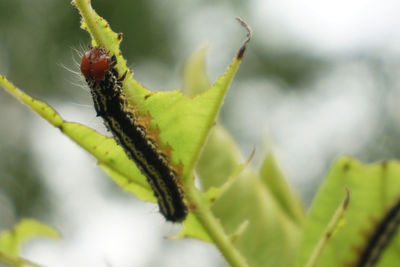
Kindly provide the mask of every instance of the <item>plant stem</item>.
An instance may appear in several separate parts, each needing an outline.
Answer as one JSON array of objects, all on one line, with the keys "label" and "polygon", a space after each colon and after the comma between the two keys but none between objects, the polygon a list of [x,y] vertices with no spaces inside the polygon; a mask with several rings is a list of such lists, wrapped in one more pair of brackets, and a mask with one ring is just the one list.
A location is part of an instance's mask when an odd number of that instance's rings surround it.
[{"label": "plant stem", "polygon": [[104,47],[108,47],[112,46],[108,44],[107,40],[101,32],[100,32],[95,20],[94,11],[92,7],[91,8],[90,0],[72,0],[72,4],[76,6],[84,19],[90,33],[99,46]]},{"label": "plant stem", "polygon": [[208,234],[225,258],[230,265],[236,267],[247,267],[248,265],[244,257],[240,253],[234,246],[231,241],[225,233],[222,226],[215,217],[212,213],[208,205],[202,202],[201,199],[200,193],[195,187],[193,182],[189,182],[194,180],[192,179],[186,179],[189,180],[185,185],[186,193],[186,198],[189,202],[189,206],[195,207],[193,213],[202,225]]}]

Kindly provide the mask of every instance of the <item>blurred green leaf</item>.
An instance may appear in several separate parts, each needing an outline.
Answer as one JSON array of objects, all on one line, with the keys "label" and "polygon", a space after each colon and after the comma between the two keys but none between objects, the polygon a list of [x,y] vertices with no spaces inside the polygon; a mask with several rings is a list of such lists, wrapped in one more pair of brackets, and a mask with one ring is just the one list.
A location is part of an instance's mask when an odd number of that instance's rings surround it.
[{"label": "blurred green leaf", "polygon": [[225,181],[234,173],[236,167],[240,164],[244,162],[232,137],[220,124],[216,124],[212,129],[196,166],[196,171],[199,175],[199,179],[204,190],[207,190],[211,187],[217,187],[222,186]]},{"label": "blurred green leaf", "polygon": [[191,55],[184,67],[183,72],[183,92],[187,93],[190,96],[194,96],[203,92],[210,87],[210,83],[206,71],[206,55],[207,49],[203,48],[197,51]]},{"label": "blurred green leaf", "polygon": [[10,230],[4,231],[0,233],[0,262],[1,262],[9,266],[38,266],[38,265],[19,257],[21,250],[22,246],[28,241],[34,238],[42,237],[55,238],[59,238],[60,236],[58,232],[52,228],[44,224],[32,219],[23,219]]},{"label": "blurred green leaf", "polygon": [[228,233],[233,233],[237,231],[246,220],[248,225],[241,235],[236,238],[235,245],[247,259],[250,266],[270,266],[283,267],[290,266],[293,261],[297,247],[299,238],[300,228],[288,217],[274,197],[265,187],[260,178],[251,170],[245,169],[239,176],[233,185],[218,199],[214,205],[213,210],[217,217],[221,219],[222,224]]},{"label": "blurred green leaf", "polygon": [[274,196],[283,209],[293,221],[301,225],[305,218],[304,210],[301,204],[300,200],[295,194],[292,189],[287,182],[278,166],[276,161],[273,155],[270,152],[265,158],[261,166],[260,173],[261,180],[265,183],[266,186]]},{"label": "blurred green leaf", "polygon": [[18,256],[20,253],[21,246],[26,242],[36,237],[41,237],[58,238],[60,237],[58,232],[52,228],[35,220],[31,219],[24,219],[14,226],[13,230],[6,231],[0,232],[0,251],[7,253],[11,255]]},{"label": "blurred green leaf", "polygon": [[[247,166],[242,172],[238,174],[233,183],[220,198],[215,199],[213,210],[215,214],[220,220],[227,233],[231,233],[236,246],[246,258],[250,266],[289,266],[293,261],[296,251],[299,238],[300,227],[293,221],[265,185],[262,179]],[[196,168],[202,185],[207,189],[220,188],[234,174],[237,167],[241,165],[244,161],[231,137],[220,125],[216,125],[211,132]]]},{"label": "blurred green leaf", "polygon": [[329,241],[337,232],[343,225],[344,220],[343,219],[344,214],[348,206],[350,199],[350,193],[346,187],[346,195],[344,199],[334,213],[326,227],[323,234],[318,242],[315,247],[305,267],[315,267],[318,261],[320,256],[323,252],[326,246]]},{"label": "blurred green leaf", "polygon": [[191,214],[189,214],[183,223],[183,226],[180,232],[176,234],[171,236],[171,238],[181,238],[190,237],[201,240],[207,242],[212,242],[212,241],[206,230],[203,227],[197,219],[196,217],[195,217]]},{"label": "blurred green leaf", "polygon": [[[371,233],[376,226],[374,222],[383,216],[387,210],[400,196],[400,163],[396,161],[387,161],[370,165],[365,165],[354,159],[347,157],[341,157],[333,165],[324,183],[318,192],[306,221],[295,266],[304,266],[310,256],[312,250],[318,241],[336,208],[342,200],[344,187],[348,187],[351,193],[351,200],[344,217],[345,224],[330,240],[326,246],[316,266],[330,267],[343,266],[347,263],[355,262],[359,255],[357,251],[364,247],[367,241],[365,233]],[[400,260],[397,248],[400,246],[400,237],[398,234],[384,253],[377,266],[382,267],[389,267]]]},{"label": "blurred green leaf", "polygon": [[[212,129],[196,166],[196,172],[199,176],[203,189],[207,191],[203,196],[205,204],[214,203],[213,208],[214,213],[220,220],[226,232],[231,234],[232,241],[246,258],[250,266],[290,266],[294,259],[299,238],[300,227],[288,216],[288,212],[284,210],[281,203],[277,201],[276,197],[265,185],[264,177],[260,177],[248,167],[244,159],[241,155],[231,135],[217,123]],[[274,162],[268,161],[263,166],[261,173],[264,175],[271,174],[276,181],[283,178]],[[289,188],[283,188],[285,195],[281,197],[294,201],[295,197],[289,197],[290,192]],[[224,193],[220,196],[221,189]]]}]

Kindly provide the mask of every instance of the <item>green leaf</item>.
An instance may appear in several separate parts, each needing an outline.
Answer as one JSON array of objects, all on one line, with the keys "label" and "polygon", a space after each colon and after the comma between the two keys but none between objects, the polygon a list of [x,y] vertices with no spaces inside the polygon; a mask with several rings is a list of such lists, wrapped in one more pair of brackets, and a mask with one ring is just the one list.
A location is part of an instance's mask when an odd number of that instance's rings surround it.
[{"label": "green leaf", "polygon": [[263,184],[259,177],[251,170],[245,169],[239,176],[233,185],[218,199],[214,205],[213,210],[217,217],[220,218],[226,232],[233,233],[246,221],[248,221],[248,226],[236,240],[235,245],[246,258],[250,266],[266,266],[283,267],[290,266],[293,261],[298,244],[300,228],[288,217],[274,197]]},{"label": "green leaf", "polygon": [[[400,163],[396,161],[388,161],[369,165],[365,165],[354,159],[347,157],[340,157],[332,167],[327,177],[314,200],[310,213],[306,221],[295,266],[304,266],[308,260],[314,247],[317,243],[336,208],[342,200],[344,187],[348,187],[351,193],[351,200],[344,217],[345,224],[328,242],[316,266],[332,267],[343,266],[347,263],[354,263],[359,255],[358,251],[364,247],[367,241],[366,233],[371,233],[376,225],[375,221],[382,217],[390,206],[397,200],[400,193]],[[389,267],[400,260],[397,248],[400,246],[400,237],[398,234],[384,253],[377,266],[382,267]]]},{"label": "green leaf", "polygon": [[134,163],[126,155],[122,148],[116,144],[115,140],[112,138],[105,137],[94,130],[77,123],[65,122],[60,127],[61,131],[98,159],[99,164],[113,179],[113,180],[125,190],[135,194],[140,199],[144,201],[149,201],[156,202],[155,198],[151,189],[144,177]]},{"label": "green leaf", "polygon": [[240,154],[232,137],[220,124],[216,124],[211,131],[197,164],[196,171],[199,175],[199,178],[203,189],[207,190],[212,187],[219,187],[223,185],[229,177],[233,175],[237,166],[244,162],[243,158]]},{"label": "green leaf", "polygon": [[274,196],[283,209],[288,215],[291,218],[297,223],[301,225],[305,218],[304,210],[299,199],[290,187],[279,168],[273,155],[270,152],[265,158],[261,166],[260,173],[261,179]]},{"label": "green leaf", "polygon": [[52,228],[33,219],[24,219],[14,226],[13,230],[6,231],[0,232],[0,251],[16,256],[18,256],[20,253],[21,246],[27,241],[31,240],[32,238],[39,237],[59,238],[59,233]]},{"label": "green leaf", "polygon": [[207,242],[212,242],[212,241],[206,230],[203,227],[196,217],[191,214],[189,214],[183,223],[183,226],[180,232],[174,235],[170,236],[171,239],[176,239],[181,238],[190,237],[201,240]]},{"label": "green leaf", "polygon": [[190,98],[177,91],[169,92],[159,92],[153,94],[143,103],[154,119],[153,121],[161,131],[160,136],[162,140],[173,148],[172,155],[176,163],[182,163],[184,167],[184,180],[188,176],[192,176],[193,168],[201,149],[210,129],[215,122],[218,112],[231,81],[240,63],[235,57],[232,63],[228,68],[225,74],[220,77],[209,89],[200,95]]},{"label": "green leaf", "polygon": [[31,219],[23,219],[17,224],[16,224],[12,230],[4,231],[0,233],[0,262],[1,262],[9,266],[38,266],[38,265],[19,257],[20,252],[23,245],[28,241],[34,238],[41,237],[55,238],[59,238],[60,236],[58,232],[52,228],[35,220]]},{"label": "green leaf", "polygon": [[188,60],[184,67],[183,72],[183,92],[190,96],[194,96],[203,92],[208,88],[209,88],[210,84],[208,77],[206,73],[206,57],[205,57],[207,50],[206,48],[202,48],[195,52]]},{"label": "green leaf", "polygon": [[214,195],[219,196],[219,189],[224,188],[227,182],[231,183],[232,174],[235,178],[232,185],[216,200],[212,210],[220,220],[226,232],[231,234],[232,241],[239,250],[246,258],[250,266],[266,266],[283,267],[290,266],[294,259],[299,239],[300,230],[299,225],[291,219],[276,198],[265,185],[263,180],[247,165],[240,173],[235,175],[236,169],[246,161],[240,154],[231,136],[221,126],[217,124],[211,132],[197,165],[196,169],[203,187],[208,189],[204,197],[210,198]]}]

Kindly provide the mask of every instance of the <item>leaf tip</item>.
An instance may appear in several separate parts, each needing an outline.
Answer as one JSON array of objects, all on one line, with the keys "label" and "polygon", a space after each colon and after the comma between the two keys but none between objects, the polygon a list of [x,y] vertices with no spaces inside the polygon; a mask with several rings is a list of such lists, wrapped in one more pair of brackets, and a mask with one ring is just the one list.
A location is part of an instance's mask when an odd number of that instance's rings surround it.
[{"label": "leaf tip", "polygon": [[243,58],[246,48],[247,44],[248,44],[252,37],[252,30],[250,26],[240,17],[236,17],[236,19],[240,24],[243,28],[244,27],[247,32],[246,38],[242,45],[238,51],[236,57],[236,58],[240,60]]}]

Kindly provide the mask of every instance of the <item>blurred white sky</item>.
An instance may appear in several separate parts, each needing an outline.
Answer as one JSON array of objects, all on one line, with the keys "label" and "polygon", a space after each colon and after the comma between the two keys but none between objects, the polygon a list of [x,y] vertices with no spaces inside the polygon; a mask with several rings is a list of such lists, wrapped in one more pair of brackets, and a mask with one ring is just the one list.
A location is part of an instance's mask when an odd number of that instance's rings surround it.
[{"label": "blurred white sky", "polygon": [[[46,266],[111,266],[115,267],[136,266],[221,266],[222,260],[214,247],[196,241],[163,241],[162,237],[176,230],[173,226],[164,223],[164,219],[158,214],[156,205],[138,202],[134,198],[121,200],[104,191],[104,184],[95,165],[95,161],[67,138],[41,120],[37,119],[32,144],[41,163],[45,182],[53,190],[59,219],[54,222],[64,235],[61,241],[36,242],[27,251],[25,256]],[[276,152],[283,168],[293,182],[307,185],[309,179],[326,167],[323,161],[328,155],[339,153],[353,153],[371,135],[377,120],[374,116],[374,101],[378,94],[367,70],[358,65],[337,66],[330,74],[315,81],[312,90],[306,93],[281,94],[270,81],[249,81],[233,86],[241,89],[234,91],[228,107],[237,107],[231,111],[244,118],[237,120],[237,132],[243,129],[246,140],[244,147],[251,149],[254,144],[261,144],[266,138]],[[327,1],[254,0],[249,2],[251,15],[246,19],[254,28],[254,37],[262,40],[267,45],[310,47],[317,53],[328,57],[372,49],[385,49],[397,54],[400,37],[400,2],[392,0],[380,1],[343,0]],[[211,43],[208,61],[213,76],[223,71],[233,54],[224,47],[237,47],[244,36],[237,34],[240,29],[233,19],[237,14],[231,10],[226,10],[220,3],[201,9],[189,9],[190,3],[176,2],[176,14],[181,24],[181,34],[185,47],[186,56],[205,41]],[[81,121],[85,115],[74,111],[75,106],[69,108],[58,106],[63,116],[68,119]],[[90,127],[98,124],[91,112],[88,120]],[[162,242],[169,242],[167,249]],[[323,104],[320,99],[328,99]]]},{"label": "blurred white sky", "polygon": [[253,19],[256,23],[260,23],[260,27],[267,24],[270,32],[266,32],[258,37],[263,38],[268,42],[271,41],[270,33],[273,33],[273,37],[281,38],[290,37],[301,45],[310,46],[326,56],[331,52],[336,53],[347,53],[356,49],[376,48],[377,47],[398,45],[400,38],[400,34],[398,10],[400,9],[400,2],[395,0],[338,0],[334,1],[320,0],[312,0],[300,1],[290,0],[272,1],[254,0],[252,8],[254,15]]}]

